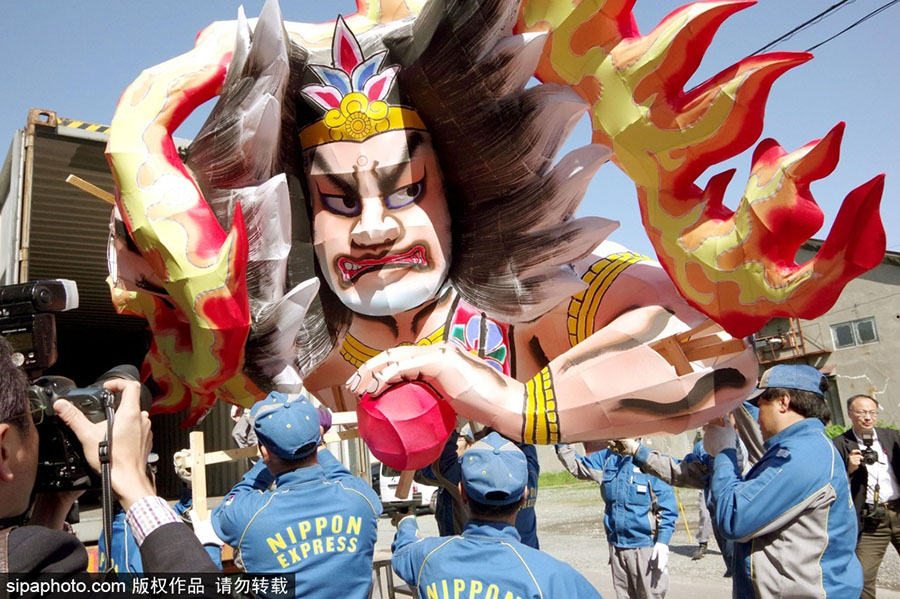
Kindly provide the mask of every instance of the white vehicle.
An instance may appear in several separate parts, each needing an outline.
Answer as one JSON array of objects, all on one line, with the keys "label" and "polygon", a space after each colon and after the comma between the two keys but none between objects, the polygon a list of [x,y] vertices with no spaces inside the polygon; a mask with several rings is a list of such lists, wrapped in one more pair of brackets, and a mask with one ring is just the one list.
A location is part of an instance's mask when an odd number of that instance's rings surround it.
[{"label": "white vehicle", "polygon": [[381,463],[375,462],[372,466],[372,482],[373,486],[380,496],[385,513],[391,513],[405,507],[413,507],[417,513],[434,513],[438,492],[438,487],[418,483],[414,481],[411,487],[409,496],[405,499],[397,498],[395,494],[400,478],[400,472]]}]

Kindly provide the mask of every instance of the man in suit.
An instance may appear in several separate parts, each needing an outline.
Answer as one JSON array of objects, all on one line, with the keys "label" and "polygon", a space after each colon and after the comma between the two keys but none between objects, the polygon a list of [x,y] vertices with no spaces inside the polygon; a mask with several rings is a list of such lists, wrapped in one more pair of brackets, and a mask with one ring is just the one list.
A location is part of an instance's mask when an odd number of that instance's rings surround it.
[{"label": "man in suit", "polygon": [[[26,393],[27,381],[24,373],[16,364],[21,362],[5,339],[0,336],[0,571],[26,575],[25,580],[32,580],[36,575],[53,573],[57,580],[68,580],[84,573],[87,567],[87,552],[76,536],[61,530],[63,518],[78,494],[60,493],[36,508],[29,521],[28,516],[30,497],[36,478],[39,441],[36,419],[47,417],[40,407],[31,405]],[[111,486],[118,500],[125,509],[147,570],[159,573],[213,573],[218,571],[210,560],[199,541],[162,498],[156,496],[145,471],[151,440],[150,423],[146,413],[139,410],[140,383],[115,378],[104,385],[122,396],[113,426],[111,461]],[[89,465],[99,473],[99,444],[106,432],[106,422],[93,423],[69,402],[60,400],[53,406],[57,415],[77,436]],[[207,595],[215,596],[212,588]]]},{"label": "man in suit", "polygon": [[860,520],[860,531],[856,552],[863,568],[864,584],[861,599],[871,599],[875,597],[875,585],[878,571],[889,541],[900,553],[900,445],[900,434],[894,430],[875,427],[878,414],[878,401],[866,395],[857,395],[848,399],[847,408],[853,427],[833,440],[846,464],[853,501]]}]

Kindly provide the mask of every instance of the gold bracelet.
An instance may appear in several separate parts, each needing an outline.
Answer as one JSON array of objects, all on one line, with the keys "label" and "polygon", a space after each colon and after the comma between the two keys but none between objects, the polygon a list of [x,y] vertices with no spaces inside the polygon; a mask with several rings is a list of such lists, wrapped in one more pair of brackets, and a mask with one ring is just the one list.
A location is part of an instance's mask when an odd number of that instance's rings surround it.
[{"label": "gold bracelet", "polygon": [[540,371],[534,378],[526,382],[526,387],[524,405],[523,439],[526,444],[554,444],[559,442],[559,422],[557,404],[551,373],[548,365]]}]

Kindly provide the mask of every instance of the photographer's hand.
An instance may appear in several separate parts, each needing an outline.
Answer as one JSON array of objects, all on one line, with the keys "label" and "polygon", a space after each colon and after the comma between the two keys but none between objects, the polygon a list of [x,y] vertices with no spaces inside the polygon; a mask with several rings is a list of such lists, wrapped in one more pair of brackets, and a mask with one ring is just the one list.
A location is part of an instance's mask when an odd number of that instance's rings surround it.
[{"label": "photographer's hand", "polygon": [[860,449],[852,449],[848,457],[847,474],[851,475],[860,467],[863,462],[863,455]]},{"label": "photographer's hand", "polygon": [[[121,393],[122,398],[114,420],[111,463],[111,481],[113,490],[126,510],[136,501],[146,496],[155,496],[155,491],[146,475],[146,462],[152,443],[149,418],[146,412],[140,412],[140,382],[114,379],[103,384],[108,390]],[[92,423],[68,401],[60,400],[54,403],[54,409],[63,421],[77,436],[83,447],[86,459],[93,470],[100,472],[99,444],[103,439],[107,429],[106,422]]]},{"label": "photographer's hand", "polygon": [[46,493],[40,493],[36,495],[29,524],[38,525],[57,530],[63,530],[65,519],[75,502],[84,492],[83,490]]}]

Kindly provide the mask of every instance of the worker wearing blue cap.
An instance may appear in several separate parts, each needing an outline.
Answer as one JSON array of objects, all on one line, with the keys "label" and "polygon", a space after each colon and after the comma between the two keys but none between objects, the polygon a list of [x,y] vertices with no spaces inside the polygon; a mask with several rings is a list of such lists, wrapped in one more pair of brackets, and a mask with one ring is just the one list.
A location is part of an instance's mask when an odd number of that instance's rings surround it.
[{"label": "worker wearing blue cap", "polygon": [[460,459],[462,474],[460,491],[471,517],[461,535],[418,539],[416,518],[410,515],[399,522],[393,545],[393,568],[401,578],[418,589],[418,597],[492,597],[592,599],[601,596],[584,577],[570,566],[540,551],[522,544],[514,523],[520,506],[524,500],[528,477],[526,457],[514,444],[496,433],[491,433],[473,445]]},{"label": "worker wearing blue cap", "polygon": [[378,497],[365,481],[353,476],[327,449],[317,451],[321,442],[319,413],[304,396],[273,392],[264,400],[255,404],[251,412],[262,458],[229,493],[213,514],[214,528],[219,537],[238,551],[246,571],[256,573],[295,573],[295,596],[311,599],[362,599],[368,596],[372,578],[372,563],[378,518],[382,510]]},{"label": "worker wearing blue cap", "polygon": [[732,425],[705,427],[704,447],[709,454],[703,460],[679,462],[639,444],[618,442],[641,468],[673,484],[706,487],[709,504],[721,535],[734,541],[734,598],[741,599],[776,597],[859,597],[862,587],[862,569],[854,553],[857,536],[857,522],[843,460],[825,433],[824,426],[831,416],[825,400],[828,382],[818,370],[808,365],[778,365],[764,372],[751,399],[757,404],[759,425],[766,453],[743,475],[736,451],[737,437]]}]

